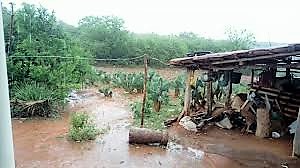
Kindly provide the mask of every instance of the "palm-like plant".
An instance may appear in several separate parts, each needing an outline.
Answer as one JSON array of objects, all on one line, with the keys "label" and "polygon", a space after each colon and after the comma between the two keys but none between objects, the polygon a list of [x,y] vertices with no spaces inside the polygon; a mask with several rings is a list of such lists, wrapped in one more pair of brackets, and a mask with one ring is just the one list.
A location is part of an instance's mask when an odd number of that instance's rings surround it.
[{"label": "palm-like plant", "polygon": [[147,88],[148,96],[148,100],[154,101],[153,102],[154,111],[159,112],[163,103],[168,103],[169,99],[168,93],[169,89],[169,82],[166,81],[161,78],[162,77],[157,76],[153,78],[152,79],[150,83],[149,83]]},{"label": "palm-like plant", "polygon": [[184,88],[184,84],[185,80],[184,79],[184,75],[180,75],[176,77],[176,78],[172,83],[173,86],[175,90],[174,96],[177,97],[180,95],[180,90]]}]

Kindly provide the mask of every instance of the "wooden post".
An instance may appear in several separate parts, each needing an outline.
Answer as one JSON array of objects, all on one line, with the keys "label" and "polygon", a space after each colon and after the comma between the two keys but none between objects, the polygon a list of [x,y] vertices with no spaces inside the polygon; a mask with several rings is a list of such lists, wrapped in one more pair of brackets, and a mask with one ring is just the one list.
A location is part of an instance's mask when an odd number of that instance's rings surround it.
[{"label": "wooden post", "polygon": [[293,152],[292,156],[300,157],[300,108],[299,108],[297,121],[297,125],[295,134],[293,142]]},{"label": "wooden post", "polygon": [[[286,77],[290,77],[291,76],[290,69],[291,68],[286,68]],[[289,65],[290,67],[291,63],[291,57],[289,57],[287,61],[287,65]]]},{"label": "wooden post", "polygon": [[265,105],[262,106],[257,108],[257,115],[256,113],[257,119],[257,126],[255,135],[261,138],[269,137],[270,135],[271,126],[270,115],[270,105],[269,100],[267,95],[265,95]]},{"label": "wooden post", "polygon": [[184,105],[183,109],[178,118],[177,121],[180,121],[181,118],[186,115],[190,115],[190,109],[191,93],[191,78],[192,80],[194,70],[193,70],[189,68],[187,68],[187,74],[186,83],[185,94],[184,101]]},{"label": "wooden post", "polygon": [[207,104],[208,102],[207,116],[211,116],[212,112],[213,97],[212,92],[212,75],[213,71],[210,69],[208,72],[208,78],[207,93]]},{"label": "wooden post", "polygon": [[232,75],[232,71],[227,72],[230,73],[228,75],[229,79],[228,84],[228,89],[226,97],[225,107],[229,109],[231,105],[230,103],[231,101],[232,87],[232,79],[231,81]]},{"label": "wooden post", "polygon": [[254,69],[252,69],[251,72],[251,86],[253,86],[254,80]]},{"label": "wooden post", "polygon": [[141,128],[145,127],[144,126],[144,119],[145,107],[147,92],[147,77],[148,79],[147,72],[147,57],[148,56],[144,55],[144,81],[143,96],[142,104],[141,115]]}]

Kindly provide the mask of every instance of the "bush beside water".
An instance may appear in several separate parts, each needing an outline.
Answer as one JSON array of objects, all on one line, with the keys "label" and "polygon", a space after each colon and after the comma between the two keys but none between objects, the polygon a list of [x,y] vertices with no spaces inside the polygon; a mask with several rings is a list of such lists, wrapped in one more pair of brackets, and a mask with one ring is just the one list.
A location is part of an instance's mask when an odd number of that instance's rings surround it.
[{"label": "bush beside water", "polygon": [[97,135],[98,135],[101,133],[99,129],[97,128],[95,124],[92,120],[90,116],[86,113],[82,112],[76,112],[71,115],[71,121],[68,135],[71,140],[76,141],[81,141],[92,140],[96,139]]}]

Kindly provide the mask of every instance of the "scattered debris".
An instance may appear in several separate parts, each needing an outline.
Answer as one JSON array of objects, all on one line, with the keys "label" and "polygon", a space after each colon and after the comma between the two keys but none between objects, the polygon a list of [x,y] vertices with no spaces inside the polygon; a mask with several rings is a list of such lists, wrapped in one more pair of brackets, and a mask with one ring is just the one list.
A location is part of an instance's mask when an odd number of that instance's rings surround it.
[{"label": "scattered debris", "polygon": [[238,112],[240,112],[242,106],[246,100],[247,98],[247,93],[246,95],[244,94],[237,94],[233,99],[231,106],[232,109]]},{"label": "scattered debris", "polygon": [[186,130],[197,132],[198,131],[197,129],[197,125],[193,122],[191,117],[190,116],[186,116],[184,117],[180,120],[179,125],[183,126]]},{"label": "scattered debris", "polygon": [[233,126],[230,121],[228,117],[226,116],[224,119],[219,122],[216,122],[215,124],[220,127],[222,128],[231,129]]},{"label": "scattered debris", "polygon": [[42,117],[50,117],[53,112],[55,112],[55,108],[54,110],[50,100],[47,99],[45,100],[29,101],[13,100],[10,102],[13,109],[19,113],[14,114],[13,112],[12,117],[24,118],[31,117],[37,117],[35,116]]},{"label": "scattered debris", "polygon": [[279,137],[280,139],[280,134],[277,132],[272,132],[272,138],[278,139]]},{"label": "scattered debris", "polygon": [[67,103],[68,102],[71,106],[73,106],[78,103],[82,101],[82,97],[78,95],[76,91],[74,90],[72,90],[69,94],[67,98],[65,99]]}]

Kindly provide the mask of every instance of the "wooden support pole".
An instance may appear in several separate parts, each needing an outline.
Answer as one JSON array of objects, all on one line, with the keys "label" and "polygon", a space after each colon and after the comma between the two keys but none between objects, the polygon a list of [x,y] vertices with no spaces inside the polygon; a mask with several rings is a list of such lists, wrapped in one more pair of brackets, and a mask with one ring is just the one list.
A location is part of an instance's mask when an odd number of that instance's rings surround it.
[{"label": "wooden support pole", "polygon": [[265,104],[257,108],[257,115],[256,113],[257,119],[257,126],[255,135],[261,138],[265,138],[270,136],[271,127],[270,114],[270,105],[269,100],[267,95],[265,95]]},{"label": "wooden support pole", "polygon": [[300,108],[299,108],[297,121],[297,125],[295,134],[293,142],[293,152],[292,156],[300,157]]},{"label": "wooden support pole", "polygon": [[147,77],[148,79],[147,72],[147,67],[148,69],[147,64],[148,64],[147,60],[147,56],[145,54],[144,57],[144,81],[143,96],[142,104],[141,115],[141,128],[145,127],[144,126],[144,119],[145,107],[147,92]]},{"label": "wooden support pole", "polygon": [[[291,73],[290,68],[286,68],[286,76],[289,77],[291,76]],[[292,57],[288,58],[287,63],[289,65],[291,65],[291,58]]]},{"label": "wooden support pole", "polygon": [[183,109],[178,118],[177,121],[180,121],[181,118],[186,115],[190,115],[190,110],[191,94],[191,79],[192,79],[194,74],[194,70],[188,68],[187,70],[186,85],[185,90],[184,105]]},{"label": "wooden support pole", "polygon": [[232,88],[232,79],[231,81],[232,75],[232,71],[229,71],[228,74],[229,81],[228,82],[228,88],[226,96],[226,99],[225,106],[228,110],[230,108],[231,104],[230,105],[231,100]]},{"label": "wooden support pole", "polygon": [[211,70],[209,70],[208,73],[208,78],[207,93],[207,104],[208,102],[207,116],[211,116],[212,112],[213,97],[212,92],[212,75],[213,71]]},{"label": "wooden support pole", "polygon": [[251,86],[253,86],[254,80],[254,69],[252,69],[251,72]]}]

